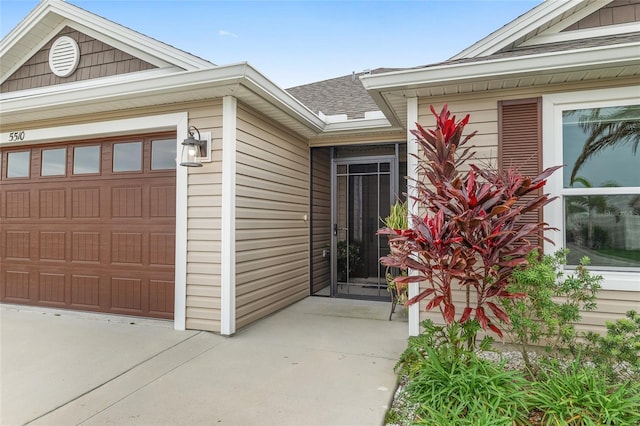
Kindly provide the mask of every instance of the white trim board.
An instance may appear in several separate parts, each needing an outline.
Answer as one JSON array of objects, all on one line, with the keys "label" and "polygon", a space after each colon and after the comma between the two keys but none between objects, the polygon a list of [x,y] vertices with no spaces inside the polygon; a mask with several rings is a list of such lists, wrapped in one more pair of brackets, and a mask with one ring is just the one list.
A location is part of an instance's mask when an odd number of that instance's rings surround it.
[{"label": "white trim board", "polygon": [[[418,97],[407,98],[407,173],[409,178],[417,180],[419,178],[417,170],[418,162],[416,155],[418,155],[418,144],[416,139],[410,131],[416,129],[416,124],[418,121]],[[420,333],[420,304],[417,303],[409,307],[408,320],[408,331],[410,336],[418,336]],[[407,199],[409,215],[419,215],[418,206],[411,202],[410,197],[417,196],[417,189],[410,179],[407,183],[408,201]],[[410,283],[408,296],[410,298],[419,295],[419,283]]]},{"label": "white trim board", "polygon": [[223,99],[222,138],[222,185],[221,262],[221,334],[226,335],[233,335],[236,330],[236,263],[235,225],[236,175],[237,98],[226,95]]}]

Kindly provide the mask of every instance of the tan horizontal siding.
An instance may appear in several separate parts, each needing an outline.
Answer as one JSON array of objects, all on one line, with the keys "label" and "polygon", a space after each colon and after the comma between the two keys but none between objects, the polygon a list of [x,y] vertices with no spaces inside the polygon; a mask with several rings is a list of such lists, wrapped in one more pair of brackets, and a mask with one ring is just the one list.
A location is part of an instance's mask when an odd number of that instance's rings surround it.
[{"label": "tan horizontal siding", "polygon": [[273,124],[263,116],[239,103],[237,117],[236,184],[236,327],[241,328],[302,298],[309,294],[309,248],[308,221],[304,221],[304,215],[308,215],[309,195],[308,147],[306,141]]},{"label": "tan horizontal siding", "polygon": [[[470,94],[460,94],[445,96],[423,97],[419,99],[418,112],[418,122],[427,129],[434,127],[435,120],[429,108],[433,104],[435,111],[440,112],[443,104],[447,103],[451,112],[458,119],[463,118],[466,114],[470,114],[470,120],[466,128],[466,134],[480,129],[480,133],[470,140],[469,145],[476,145],[479,156],[486,158],[487,153],[492,158],[497,158],[498,146],[498,102],[535,98],[548,94],[607,88],[621,87],[638,84],[634,78],[627,78],[584,83],[554,84],[544,87],[489,91]],[[640,292],[628,292],[606,291],[599,292],[599,306],[597,312],[587,312],[583,314],[583,322],[576,327],[582,330],[603,331],[605,320],[623,316],[625,312],[631,305],[640,310]],[[441,318],[441,314],[437,310],[425,314],[424,309],[426,302],[420,304],[421,319],[430,318],[436,320]],[[521,155],[514,161],[527,162],[531,156],[531,151],[525,151],[513,155]],[[496,129],[494,134],[491,129]]]},{"label": "tan horizontal siding", "polygon": [[331,279],[331,264],[329,256],[323,257],[323,251],[329,252],[331,239],[331,165],[330,150],[326,148],[317,148],[312,153],[312,225],[311,229],[312,237],[311,268],[312,294],[330,285]]},{"label": "tan horizontal siding", "polygon": [[186,310],[187,314],[186,327],[191,328],[220,332],[220,287],[221,259],[220,255],[221,245],[221,189],[222,177],[221,173],[222,101],[220,100],[189,112],[189,124],[197,127],[201,133],[212,132],[212,162],[204,164],[202,168],[188,168],[187,231],[187,289]]}]

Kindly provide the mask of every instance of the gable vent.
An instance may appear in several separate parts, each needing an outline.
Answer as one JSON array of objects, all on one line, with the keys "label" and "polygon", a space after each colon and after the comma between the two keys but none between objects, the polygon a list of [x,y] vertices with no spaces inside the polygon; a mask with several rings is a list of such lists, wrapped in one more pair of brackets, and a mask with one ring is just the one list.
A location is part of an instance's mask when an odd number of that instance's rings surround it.
[{"label": "gable vent", "polygon": [[76,69],[78,65],[80,57],[80,53],[78,45],[75,40],[67,36],[62,36],[55,41],[52,46],[49,53],[49,66],[54,74],[59,77],[66,77],[72,74]]}]

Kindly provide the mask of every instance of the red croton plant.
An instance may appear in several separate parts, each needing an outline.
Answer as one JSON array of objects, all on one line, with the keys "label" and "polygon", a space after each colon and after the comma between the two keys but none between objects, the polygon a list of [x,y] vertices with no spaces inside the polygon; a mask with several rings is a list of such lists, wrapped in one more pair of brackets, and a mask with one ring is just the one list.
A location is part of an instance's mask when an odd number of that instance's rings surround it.
[{"label": "red croton plant", "polygon": [[[440,114],[430,107],[436,118],[436,130],[426,130],[419,125],[411,132],[416,138],[421,151],[418,160],[418,175],[423,179],[411,180],[418,194],[409,198],[421,214],[410,215],[409,230],[380,229],[378,234],[388,234],[394,250],[387,256],[380,259],[384,265],[412,273],[399,275],[394,280],[398,288],[413,282],[424,283],[421,293],[405,302],[411,305],[428,298],[426,311],[438,307],[447,325],[456,322],[456,309],[452,296],[452,285],[460,285],[466,292],[466,304],[457,321],[461,325],[474,317],[484,331],[489,329],[502,336],[501,331],[492,320],[489,311],[500,321],[509,323],[509,317],[500,307],[497,298],[520,298],[526,295],[510,293],[507,288],[513,269],[526,263],[526,256],[533,247],[527,238],[549,228],[546,223],[525,223],[518,219],[524,214],[538,209],[552,201],[548,194],[540,194],[546,178],[561,166],[546,169],[536,177],[526,177],[514,170],[499,171],[489,166],[479,167],[471,162],[476,155],[465,145],[477,132],[461,137],[470,115],[457,122],[445,104]],[[461,171],[463,165],[467,171]]]}]

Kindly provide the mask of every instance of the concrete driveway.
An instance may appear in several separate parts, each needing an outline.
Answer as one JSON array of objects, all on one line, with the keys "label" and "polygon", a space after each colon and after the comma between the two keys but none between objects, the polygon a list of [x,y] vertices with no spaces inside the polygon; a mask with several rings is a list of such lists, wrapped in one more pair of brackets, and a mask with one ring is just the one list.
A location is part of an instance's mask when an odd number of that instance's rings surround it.
[{"label": "concrete driveway", "polygon": [[387,321],[389,303],[320,298],[308,298],[227,338],[205,332],[173,330],[170,322],[3,305],[1,311],[0,425],[108,425],[112,424],[179,425],[380,425],[396,385],[393,366],[406,344],[407,319],[396,313],[392,322]]}]

